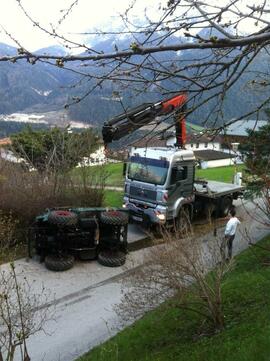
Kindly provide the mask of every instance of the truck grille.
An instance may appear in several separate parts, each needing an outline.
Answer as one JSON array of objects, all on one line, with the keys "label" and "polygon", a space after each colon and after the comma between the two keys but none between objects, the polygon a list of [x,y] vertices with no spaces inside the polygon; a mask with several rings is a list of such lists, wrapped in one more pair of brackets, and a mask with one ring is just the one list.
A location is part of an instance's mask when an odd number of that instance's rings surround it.
[{"label": "truck grille", "polygon": [[156,199],[157,192],[155,191],[139,187],[131,186],[130,189],[130,196],[135,198],[147,201],[148,200],[155,201]]}]

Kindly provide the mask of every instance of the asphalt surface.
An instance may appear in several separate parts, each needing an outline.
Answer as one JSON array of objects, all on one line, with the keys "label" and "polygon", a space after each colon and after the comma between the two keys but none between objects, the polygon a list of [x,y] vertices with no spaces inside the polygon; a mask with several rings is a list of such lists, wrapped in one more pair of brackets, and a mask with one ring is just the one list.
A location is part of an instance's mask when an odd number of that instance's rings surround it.
[{"label": "asphalt surface", "polygon": [[[95,261],[87,262],[78,262],[73,269],[62,273],[52,272],[48,270],[36,260],[20,260],[16,262],[16,269],[18,273],[23,272],[23,276],[32,284],[31,293],[36,294],[41,294],[43,308],[49,307],[53,314],[52,318],[44,324],[44,331],[40,331],[28,339],[28,347],[31,360],[38,361],[71,361],[93,347],[109,338],[121,329],[120,321],[112,307],[121,300],[121,279],[127,275],[129,271],[143,263],[143,256],[145,249],[128,253],[127,261],[124,266],[116,268],[107,268],[100,265]],[[235,239],[233,253],[238,253],[247,247],[246,232],[255,243],[270,232],[249,216],[255,214],[255,208],[249,202],[241,206],[238,201],[237,212],[242,221]],[[135,242],[146,237],[145,233],[132,224],[129,228],[129,242]],[[206,245],[213,237],[213,230],[201,238]],[[221,238],[224,231],[224,227],[220,227],[217,231]]]}]

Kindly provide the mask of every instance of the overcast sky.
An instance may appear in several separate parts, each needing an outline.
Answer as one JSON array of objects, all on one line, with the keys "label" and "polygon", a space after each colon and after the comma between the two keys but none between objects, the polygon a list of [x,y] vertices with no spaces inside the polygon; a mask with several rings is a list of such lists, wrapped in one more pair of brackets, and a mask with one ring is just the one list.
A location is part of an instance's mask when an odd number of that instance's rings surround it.
[{"label": "overcast sky", "polygon": [[[70,37],[70,33],[84,32],[100,25],[108,28],[111,23],[119,22],[119,18],[118,14],[123,12],[127,7],[131,0],[78,0],[78,4],[73,7],[72,11],[69,15],[62,23],[59,29],[59,33],[67,35]],[[0,0],[0,25],[18,41],[22,46],[31,51],[54,44],[55,40],[47,36],[32,25],[20,9],[16,0]],[[75,0],[21,0],[24,7],[32,18],[45,27],[49,28],[51,22],[55,26],[65,13],[61,10],[67,9]],[[154,3],[154,0],[140,0],[137,8],[138,13],[147,7]],[[12,45],[17,46],[1,29],[0,41]],[[73,39],[82,40],[79,36],[73,35]],[[156,3],[160,1],[155,0]]]},{"label": "overcast sky", "polygon": [[[74,41],[81,43],[90,39],[74,34],[97,28],[108,30],[113,30],[115,26],[121,24],[119,14],[124,12],[133,0],[32,0],[20,0],[29,15],[42,26],[51,30],[50,24],[57,28],[57,32]],[[23,47],[30,51],[36,50],[51,45],[57,44],[57,40],[48,36],[36,27],[32,25],[18,5],[17,0],[0,0],[0,41],[18,47],[19,45],[6,35],[5,31],[9,33]],[[148,13],[152,17],[158,14],[157,10],[160,3],[166,4],[168,0],[136,0],[135,13],[139,19],[143,19],[144,10],[146,6]],[[64,20],[59,27],[57,27],[58,21],[73,2],[77,2],[71,12]],[[254,21],[248,20],[241,23],[240,30],[244,32],[252,29]],[[209,3],[213,4],[215,2],[219,3],[226,2],[230,0],[211,0]],[[249,4],[250,0],[242,0],[242,5]],[[257,4],[263,0],[253,0],[252,3]]]}]

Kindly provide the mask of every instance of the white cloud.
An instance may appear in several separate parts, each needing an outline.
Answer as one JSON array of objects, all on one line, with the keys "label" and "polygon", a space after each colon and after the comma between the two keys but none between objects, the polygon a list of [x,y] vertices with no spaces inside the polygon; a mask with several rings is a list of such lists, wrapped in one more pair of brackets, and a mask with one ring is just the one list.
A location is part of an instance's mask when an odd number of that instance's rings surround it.
[{"label": "white cloud", "polygon": [[[55,27],[60,34],[79,42],[83,41],[81,36],[75,34],[96,28],[101,24],[106,24],[106,28],[109,28],[111,22],[120,21],[119,14],[124,12],[130,2],[129,0],[109,0],[105,1],[89,0],[78,0],[78,3],[73,7],[71,12],[59,27],[58,22],[74,0],[21,0],[22,5],[30,16],[42,26],[48,29],[52,29],[51,24]],[[17,0],[0,0],[0,25],[16,40],[24,47],[31,51],[57,43],[57,41],[47,35],[32,24],[30,22],[19,7]],[[155,0],[139,0],[136,9],[137,13],[143,12],[144,7],[154,5]],[[16,43],[2,31],[0,32],[1,42],[5,42],[16,47]]]},{"label": "white cloud", "polygon": [[[119,14],[124,12],[133,0],[78,0],[71,12],[59,26],[58,21],[62,18],[64,13],[75,0],[20,0],[28,14],[44,28],[51,29],[51,24],[56,27],[58,33],[81,44],[90,38],[77,34],[98,28],[108,30],[121,25],[121,21]],[[33,25],[23,13],[18,4],[18,0],[0,0],[0,24],[13,38],[19,42],[21,46],[31,51],[57,43],[57,39],[50,37]],[[136,0],[136,4],[132,13],[137,22],[142,22],[144,18],[144,9],[147,8],[147,12],[152,18],[158,16],[158,10],[160,3],[166,4],[168,0]],[[247,19],[241,23],[240,30],[246,32],[254,28],[254,20]],[[0,40],[16,47],[16,43],[9,37],[5,35],[4,31],[0,29]],[[209,0],[209,4],[213,5],[229,3],[232,0]],[[249,10],[245,7],[251,0],[241,0],[240,4],[245,13]],[[262,0],[254,0],[255,4],[261,3]],[[232,14],[228,12],[228,16],[232,18]]]}]

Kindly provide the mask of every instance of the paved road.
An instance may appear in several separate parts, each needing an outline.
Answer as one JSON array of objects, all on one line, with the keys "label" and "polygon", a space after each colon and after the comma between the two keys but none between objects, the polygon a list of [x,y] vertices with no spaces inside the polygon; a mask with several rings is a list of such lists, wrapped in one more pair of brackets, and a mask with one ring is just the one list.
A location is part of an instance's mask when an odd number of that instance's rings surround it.
[{"label": "paved road", "polygon": [[[49,302],[55,313],[54,319],[47,322],[45,326],[46,333],[40,332],[31,337],[28,342],[29,350],[32,360],[37,361],[71,361],[94,346],[109,338],[116,333],[120,326],[118,317],[113,310],[113,306],[119,302],[121,297],[121,279],[133,268],[142,263],[144,250],[129,253],[126,265],[118,268],[106,268],[94,261],[85,263],[77,263],[73,269],[62,273],[56,273],[46,270],[44,266],[33,260],[29,262],[21,260],[16,263],[17,270],[22,269],[29,280],[36,280],[33,287],[33,292],[39,292],[43,284],[50,294],[44,292],[44,302]],[[268,234],[269,230],[262,227],[247,215],[245,208],[254,213],[254,209],[250,203],[238,207],[238,214],[244,219],[234,243],[234,253],[238,253],[248,246],[243,235],[247,230],[253,240],[257,240]],[[145,236],[142,231],[131,225],[128,241],[133,242]],[[211,234],[202,237],[206,241],[211,240]],[[220,235],[223,235],[224,227],[217,230]]]}]

